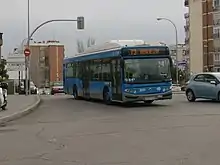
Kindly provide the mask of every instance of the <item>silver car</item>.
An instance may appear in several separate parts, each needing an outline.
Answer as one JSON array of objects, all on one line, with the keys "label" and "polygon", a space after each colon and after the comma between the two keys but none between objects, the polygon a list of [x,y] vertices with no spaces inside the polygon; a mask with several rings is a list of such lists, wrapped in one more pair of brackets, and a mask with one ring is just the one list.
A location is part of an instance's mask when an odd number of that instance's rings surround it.
[{"label": "silver car", "polygon": [[200,73],[193,76],[191,78],[187,83],[186,89],[186,93],[187,99],[189,102],[193,102],[197,99],[199,98],[206,99],[216,100],[220,101],[220,73],[218,72],[203,72],[205,73]]}]

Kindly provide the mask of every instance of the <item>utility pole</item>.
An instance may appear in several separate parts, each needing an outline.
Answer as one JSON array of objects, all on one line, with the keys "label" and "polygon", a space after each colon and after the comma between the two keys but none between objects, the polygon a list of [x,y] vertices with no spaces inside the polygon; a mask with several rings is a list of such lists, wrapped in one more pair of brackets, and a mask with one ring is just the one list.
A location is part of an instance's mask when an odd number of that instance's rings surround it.
[{"label": "utility pole", "polygon": [[[30,63],[30,56],[25,56],[25,95],[27,96],[29,92],[29,83],[28,79],[30,79],[30,71],[29,67]],[[30,34],[30,0],[28,0],[28,5],[27,3],[28,7],[27,19],[28,25],[28,35],[27,33],[28,37],[26,38],[28,38],[27,41],[27,45],[26,45],[29,50],[30,38],[29,39]],[[28,73],[29,71],[29,75]]]}]

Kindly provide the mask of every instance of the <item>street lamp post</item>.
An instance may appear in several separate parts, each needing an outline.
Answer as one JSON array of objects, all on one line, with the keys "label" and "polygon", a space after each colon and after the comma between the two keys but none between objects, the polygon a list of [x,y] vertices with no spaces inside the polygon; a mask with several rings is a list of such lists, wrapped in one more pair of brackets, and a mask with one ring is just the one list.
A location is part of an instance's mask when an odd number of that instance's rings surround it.
[{"label": "street lamp post", "polygon": [[162,17],[156,19],[159,21],[164,20],[165,20],[171,23],[173,26],[175,30],[176,45],[176,83],[179,84],[179,80],[178,67],[178,37],[177,28],[175,24],[172,20],[165,18],[160,18]]},{"label": "street lamp post", "polygon": [[[55,22],[77,22],[77,29],[81,30],[84,29],[84,17],[80,16],[81,17],[77,17],[77,19],[55,19],[46,21],[37,26],[32,32],[32,33],[28,35],[27,44],[26,44],[29,49],[30,44],[30,40],[36,31],[42,27],[43,26],[50,23]],[[27,57],[27,61],[25,63],[26,79],[26,83],[28,82],[27,71],[28,69],[29,71],[29,81],[30,79],[30,55],[28,59]],[[26,95],[28,95],[28,87],[26,84]]]}]

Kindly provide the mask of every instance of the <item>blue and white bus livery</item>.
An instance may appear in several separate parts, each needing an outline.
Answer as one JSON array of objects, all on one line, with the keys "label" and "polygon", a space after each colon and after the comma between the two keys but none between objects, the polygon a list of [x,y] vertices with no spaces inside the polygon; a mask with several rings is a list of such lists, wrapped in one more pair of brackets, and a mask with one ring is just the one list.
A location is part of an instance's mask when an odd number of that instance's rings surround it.
[{"label": "blue and white bus livery", "polygon": [[160,45],[150,45],[141,40],[119,40],[115,41],[111,41],[103,44],[90,47],[83,53],[73,57],[64,59],[63,76],[64,87],[65,93],[73,95],[77,99],[81,97],[88,99],[101,99],[107,104],[114,102],[128,102],[143,101],[146,103],[151,103],[155,100],[159,100],[172,99],[172,92],[171,87],[172,83],[171,74],[172,60],[170,56],[168,47]]}]

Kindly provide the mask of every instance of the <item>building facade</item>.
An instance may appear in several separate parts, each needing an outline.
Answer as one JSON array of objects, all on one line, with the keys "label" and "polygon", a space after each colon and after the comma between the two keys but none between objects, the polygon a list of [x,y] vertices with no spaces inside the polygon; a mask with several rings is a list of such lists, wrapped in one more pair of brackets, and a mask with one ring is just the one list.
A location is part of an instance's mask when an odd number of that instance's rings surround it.
[{"label": "building facade", "polygon": [[49,87],[52,82],[58,81],[62,81],[63,79],[63,69],[64,49],[64,45],[60,43],[58,42],[60,41],[49,41],[45,42],[42,42],[34,43],[30,45],[31,54],[30,67],[30,72],[32,81],[39,87]]},{"label": "building facade", "polygon": [[19,51],[17,50],[19,49],[14,49],[14,50],[11,54],[10,52],[6,58],[7,62],[7,70],[9,77],[9,79],[16,79],[18,80],[20,75],[20,79],[24,79],[25,73],[25,59],[24,54],[23,54]]},{"label": "building facade", "polygon": [[213,9],[213,33],[214,49],[214,70],[218,72],[220,72],[220,2],[219,0],[215,0],[214,2]]},{"label": "building facade", "polygon": [[185,0],[185,4],[184,5],[189,8],[189,43],[190,65],[190,71],[193,73],[205,71],[219,71],[220,66],[219,59],[219,37],[217,21],[219,18],[219,0]]},{"label": "building facade", "polygon": [[190,33],[189,28],[190,24],[189,19],[189,13],[188,12],[184,14],[185,22],[185,27],[184,25],[185,33],[185,54],[188,58],[188,62],[189,61],[190,47],[190,43],[189,45],[190,41]]},{"label": "building facade", "polygon": [[[49,87],[52,82],[58,81],[62,81],[63,77],[63,70],[62,72],[64,53],[64,45],[60,43],[58,42],[60,41],[49,41],[45,42],[35,42],[30,44],[31,55],[30,56],[30,78],[34,83],[37,87]],[[25,79],[25,58],[24,53],[17,49],[15,49],[13,53],[9,53],[7,57],[7,68],[10,80],[11,79],[21,79]]]},{"label": "building facade", "polygon": [[184,44],[178,44],[177,50],[177,54],[176,51],[176,45],[169,45],[170,53],[171,56],[173,61],[173,63],[176,67],[176,63],[178,59],[178,67],[181,69],[186,69],[188,62],[189,57],[186,53],[186,45]]}]

